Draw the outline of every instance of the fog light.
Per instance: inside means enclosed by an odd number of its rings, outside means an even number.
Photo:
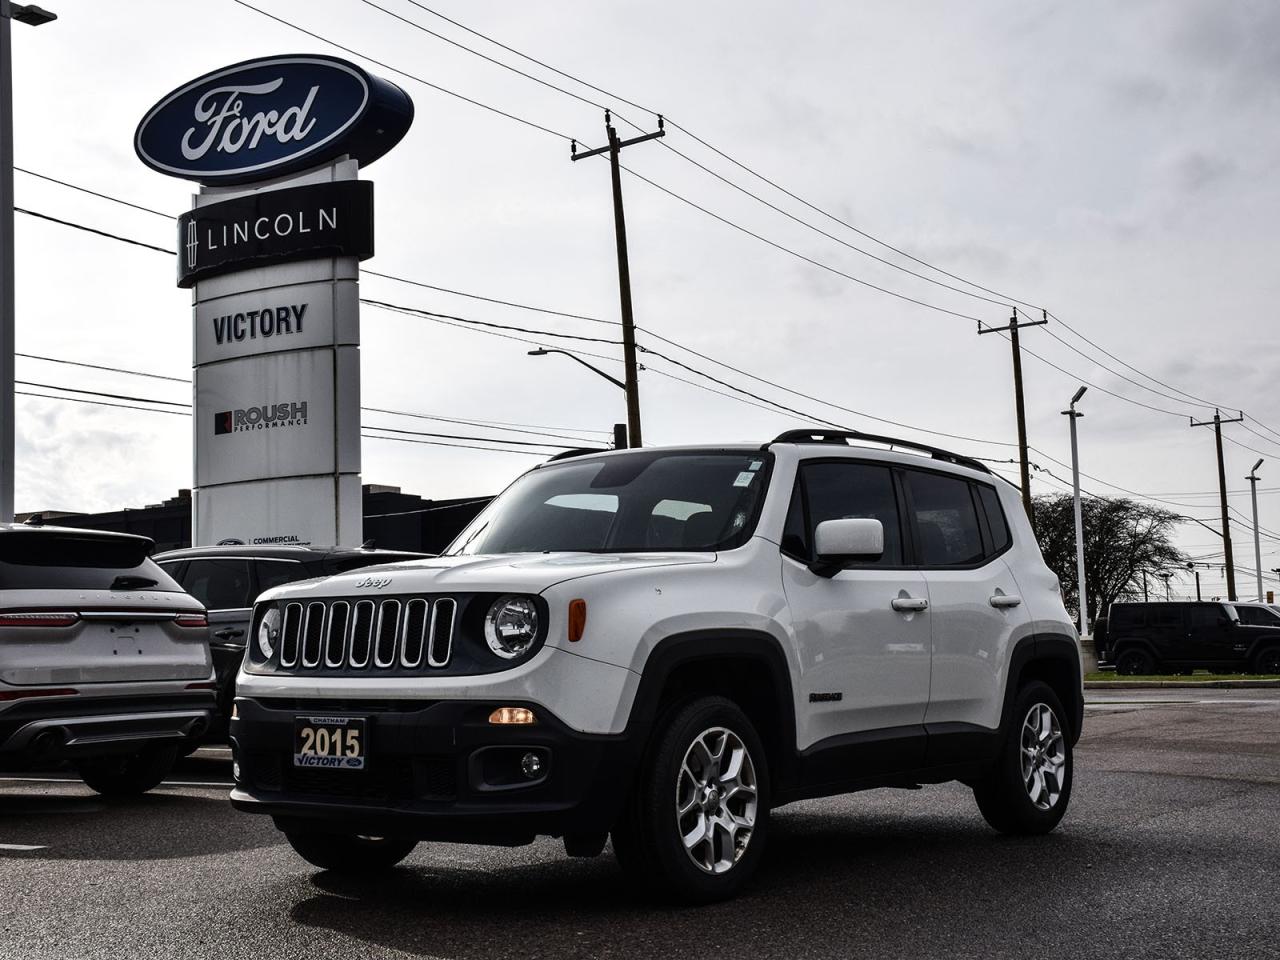
[[[233,760],[233,766],[232,771],[234,780],[238,782],[241,780],[241,774],[239,762]]]
[[[521,759],[521,770],[525,777],[531,780],[536,779],[542,774],[544,768],[544,764],[541,758],[535,752],[526,752]]]
[[[533,712],[529,708],[504,706],[496,709],[489,715],[489,723],[495,725],[526,725],[533,724],[537,721]]]

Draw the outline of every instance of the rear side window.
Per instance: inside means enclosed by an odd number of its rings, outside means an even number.
[[[1182,609],[1178,606],[1154,604],[1147,607],[1146,620],[1147,626],[1156,629],[1176,629],[1182,627]]]
[[[804,548],[803,559],[811,559],[810,552],[814,531],[819,523],[827,520],[849,518],[878,519],[884,527],[885,553],[870,566],[900,566],[903,562],[901,528],[892,475],[888,467],[854,462],[817,462],[802,464],[800,476],[806,519],[802,526],[796,518],[789,518],[785,538],[791,546]]]
[[[250,608],[254,599],[251,595],[249,575],[249,561],[244,559],[220,558],[203,558],[190,560],[183,575],[182,587],[210,610]]]
[[[1117,605],[1111,606],[1108,624],[1109,632],[1114,634],[1118,631],[1142,627],[1144,623],[1143,608],[1129,605]]]
[[[905,474],[911,496],[920,559],[923,566],[952,566],[973,564],[984,560],[984,551],[979,522],[970,483],[963,478],[908,469]]]
[[[1000,553],[1011,545],[1011,536],[1005,515],[996,490],[985,484],[975,484],[976,489],[983,507],[991,540],[991,553]]]
[[[1223,607],[1215,604],[1211,605],[1193,605],[1190,610],[1190,625],[1192,629],[1198,628],[1217,627],[1227,616]]]
[[[151,541],[119,538],[96,537],[91,534],[43,532],[33,530],[0,534],[0,589],[69,589],[182,592],[177,583],[146,555]]]

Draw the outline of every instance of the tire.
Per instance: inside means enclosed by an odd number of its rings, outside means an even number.
[[[763,854],[767,837],[770,795],[767,759],[762,742],[748,718],[736,704],[722,697],[702,697],[672,709],[656,724],[632,794],[612,832],[614,850],[625,872],[643,888],[663,899],[692,904],[708,903],[733,897],[753,875]],[[701,835],[686,846],[685,838],[700,830]]]
[[[1149,675],[1156,670],[1156,662],[1149,652],[1142,648],[1136,647],[1129,647],[1120,651],[1117,655],[1115,663],[1116,674],[1129,676],[1140,675]]]
[[[411,838],[399,837],[381,838],[313,832],[286,831],[285,835],[289,843],[300,856],[314,866],[339,873],[357,874],[378,872],[391,869],[405,859],[419,842]]]
[[[76,770],[81,779],[93,790],[106,797],[131,797],[143,794],[160,784],[170,772],[177,761],[179,748],[175,746],[150,748],[138,753],[103,757],[80,761],[76,765]]]
[[[982,815],[993,828],[1005,834],[1036,835],[1048,833],[1060,822],[1069,803],[1073,779],[1073,754],[1065,722],[1065,713],[1057,696],[1047,684],[1037,681],[1024,686],[1015,698],[997,761],[986,777],[974,787],[974,795]]]
[[[1253,672],[1259,674],[1280,674],[1280,646],[1271,646],[1260,651],[1254,658]]]

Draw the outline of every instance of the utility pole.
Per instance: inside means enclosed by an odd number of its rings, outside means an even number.
[[[1034,525],[1034,519],[1030,488],[1030,475],[1019,336],[1019,328],[1048,324],[1046,311],[1040,320],[1019,323],[1016,309],[1014,309],[1007,327],[984,327],[979,321],[978,334],[983,334],[1008,331],[1012,349],[1016,412],[1020,462],[1020,476],[1023,504],[1028,517]]]
[[[1258,469],[1264,461],[1260,458],[1253,466],[1249,476],[1245,478],[1250,482],[1251,488],[1255,556],[1255,565],[1257,596],[1258,601],[1263,602],[1263,594],[1259,527],[1257,497],[1257,483],[1260,478],[1256,475]]]
[[[1228,593],[1228,600],[1233,602],[1237,600],[1235,581],[1235,571],[1230,533],[1226,481],[1222,442],[1221,428],[1223,424],[1242,422],[1243,416],[1228,420],[1222,420],[1219,410],[1215,409],[1215,415],[1212,421],[1197,422],[1191,418],[1190,425],[1194,427],[1213,425],[1215,431],[1218,473],[1220,488],[1220,500],[1225,559],[1225,571]]]
[[[1149,596],[1147,574],[1145,570],[1142,570],[1142,576],[1143,590],[1144,602],[1149,602]]]
[[[1061,412],[1070,418],[1070,436],[1071,444],[1075,527],[1077,562],[1079,618],[1079,627],[1082,640],[1088,635],[1087,604],[1085,574],[1084,540],[1079,477],[1079,466],[1076,421],[1084,414],[1076,410],[1076,404],[1087,390],[1087,386],[1081,386],[1071,399],[1068,410]]]
[[[571,142],[571,160],[575,161],[607,153],[610,159],[618,266],[620,303],[623,329],[623,342],[628,429],[628,439],[631,447],[638,447],[642,445],[638,378],[634,324],[623,200],[620,173],[619,154],[623,148],[665,136],[663,117],[658,115],[658,131],[620,141],[612,124],[610,111],[606,110],[605,117],[608,145],[579,153],[576,140]]]
[[[35,5],[14,4],[7,0],[0,0],[0,522],[12,522],[14,517],[15,393],[15,294],[13,168],[12,71],[11,19],[34,27],[56,20],[56,15]]]
[[[1200,574],[1194,562],[1188,562],[1187,567],[1194,574],[1196,585],[1196,598],[1198,602],[1202,599],[1201,592],[1201,583]]]

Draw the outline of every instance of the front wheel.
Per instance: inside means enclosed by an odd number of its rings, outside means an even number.
[[[121,798],[140,795],[158,786],[171,771],[178,758],[178,748],[174,746],[164,747],[154,747],[137,753],[111,756],[83,760],[76,763],[76,772],[90,788],[104,796]]]
[[[756,870],[765,846],[770,798],[767,760],[762,743],[750,721],[737,705],[723,697],[704,697],[678,708],[655,730],[654,739],[641,768],[636,788],[612,834],[614,850],[624,869],[650,891],[681,902],[704,903],[734,896]]]
[[[1069,802],[1073,778],[1073,756],[1064,721],[1061,703],[1049,685],[1036,681],[1025,686],[1014,701],[1011,727],[1005,732],[998,759],[987,775],[973,789],[981,813],[991,826],[1002,833],[1031,835],[1048,833],[1061,821]]]
[[[390,869],[406,858],[417,845],[417,841],[409,838],[391,837],[386,838],[298,831],[285,831],[285,837],[298,854],[314,866],[340,873],[368,873]]]

